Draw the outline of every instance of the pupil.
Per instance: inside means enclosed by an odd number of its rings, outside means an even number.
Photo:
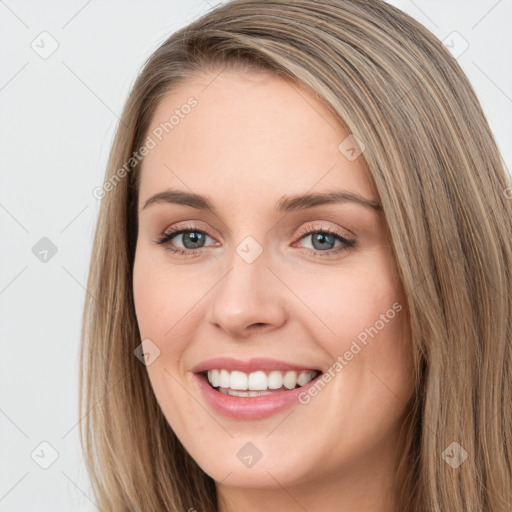
[[[196,232],[189,232],[184,234],[183,235],[183,243],[186,248],[191,249],[195,249],[202,246],[201,242],[204,243],[204,234]],[[191,243],[193,245],[191,246],[187,245],[187,243]]]
[[[313,246],[317,249],[325,249],[326,247],[326,243],[327,245],[331,244],[334,244],[335,240],[333,235],[318,233],[313,235]],[[320,244],[317,247],[316,243]],[[327,248],[331,248],[333,247],[329,247]]]

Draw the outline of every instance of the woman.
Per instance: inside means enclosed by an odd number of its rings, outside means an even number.
[[[81,405],[83,446],[99,508],[104,511],[283,511],[510,511],[512,506],[512,304],[512,187],[475,93],[455,60],[430,32],[402,12],[379,0],[266,1],[234,0],[172,35],[148,60],[128,98],[110,156],[91,263],[83,330]]]

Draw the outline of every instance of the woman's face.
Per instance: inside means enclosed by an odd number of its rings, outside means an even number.
[[[364,201],[379,203],[359,148],[327,108],[306,91],[273,75],[226,72],[186,82],[165,97],[156,110],[148,134],[154,142],[143,162],[138,203],[139,227],[133,280],[136,315],[147,358],[147,370],[156,397],[170,425],[186,449],[206,473],[225,486],[272,489],[317,486],[330,482],[368,479],[364,494],[392,475],[390,466],[407,401],[413,390],[413,363],[404,301],[382,215]],[[199,370],[209,370],[214,384],[224,389],[213,389]],[[249,384],[256,396],[240,396]],[[341,194],[326,202],[321,194]],[[319,195],[318,199],[295,199],[303,195]],[[195,196],[181,201],[178,193]],[[166,243],[156,243],[167,233]]]

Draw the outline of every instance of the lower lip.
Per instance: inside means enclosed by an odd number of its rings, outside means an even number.
[[[202,393],[206,400],[213,410],[222,415],[237,419],[246,420],[263,419],[278,413],[296,403],[299,403],[298,396],[302,393],[307,391],[309,387],[313,386],[322,375],[320,374],[306,385],[292,390],[279,392],[268,395],[256,397],[239,397],[228,395],[221,393],[210,386],[203,374],[197,373],[193,375],[197,380]]]

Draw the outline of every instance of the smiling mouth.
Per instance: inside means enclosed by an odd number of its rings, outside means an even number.
[[[262,370],[249,373],[238,371],[230,371],[223,369],[212,369],[207,371],[201,372],[201,374],[210,387],[222,394],[240,397],[255,397],[286,392],[306,385],[317,377],[322,373],[320,370],[291,371],[264,371]]]

